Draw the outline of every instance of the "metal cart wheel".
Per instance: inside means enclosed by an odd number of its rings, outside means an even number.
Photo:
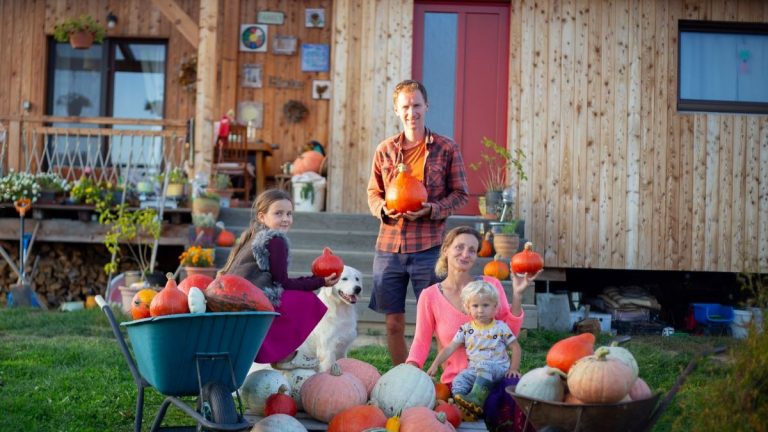
[[[239,418],[234,401],[230,392],[224,385],[214,382],[208,382],[202,389],[202,396],[199,402],[200,412],[206,420],[219,424],[234,424],[239,422]]]

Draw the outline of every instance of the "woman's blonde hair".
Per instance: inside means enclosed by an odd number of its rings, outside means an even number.
[[[499,297],[496,288],[490,283],[484,280],[477,280],[469,283],[462,289],[460,297],[461,296],[462,305],[466,311],[470,308],[466,307],[472,299],[477,297],[490,299],[497,306],[499,302]]]
[[[464,234],[469,234],[474,236],[478,242],[478,246],[481,244],[482,238],[481,234],[473,228],[468,226],[459,226],[449,231],[445,236],[440,250],[440,254],[435,266],[435,274],[440,278],[446,278],[448,270],[447,255],[447,251],[458,236]]]
[[[268,189],[261,193],[254,202],[252,208],[252,212],[249,230],[243,231],[236,246],[232,248],[225,265],[219,273],[223,274],[228,272],[231,268],[238,253],[245,247],[250,247],[251,240],[256,233],[266,228],[258,219],[258,215],[262,213],[266,214],[272,204],[279,201],[286,200],[292,203],[292,197],[286,192],[279,189]]]

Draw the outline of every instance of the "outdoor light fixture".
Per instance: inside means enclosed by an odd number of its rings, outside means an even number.
[[[117,25],[118,19],[116,15],[115,15],[110,11],[107,16],[107,27],[111,29],[115,27]]]

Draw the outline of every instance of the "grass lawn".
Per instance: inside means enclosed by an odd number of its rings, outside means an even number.
[[[65,313],[32,310],[0,309],[0,407],[4,408],[0,421],[0,431],[21,430],[50,431],[132,431],[136,397],[136,388],[104,314],[97,309]],[[634,337],[624,346],[633,352],[640,366],[640,374],[654,390],[668,391],[679,374],[697,353],[716,345],[734,345],[734,340],[727,338],[678,336],[664,337]],[[659,431],[690,431],[690,420],[701,413],[700,407],[705,393],[714,391],[709,384],[713,379],[725,377],[729,356],[719,356],[703,361],[685,384],[654,430]],[[545,353],[553,343],[566,335],[544,331],[527,331],[521,338],[523,353],[522,372],[544,365]],[[386,347],[369,346],[353,350],[350,356],[372,363],[383,373],[391,367]],[[152,388],[146,392],[144,429],[148,431],[163,397]],[[172,406],[164,424],[189,424],[188,418]],[[599,343],[606,343],[609,338],[600,338]]]

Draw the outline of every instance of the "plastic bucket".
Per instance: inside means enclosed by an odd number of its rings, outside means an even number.
[[[293,188],[294,210],[301,212],[315,212],[322,211],[324,207],[326,183],[320,182],[298,182],[294,181],[292,184]]]
[[[744,339],[748,336],[748,331],[752,317],[752,311],[734,309],[734,319],[730,326],[733,337],[739,339]]]

